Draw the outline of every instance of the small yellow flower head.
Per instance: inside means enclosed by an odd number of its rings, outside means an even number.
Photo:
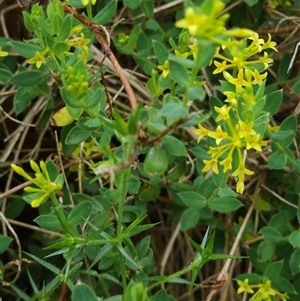
[[[216,132],[209,131],[208,133],[208,137],[209,136],[215,139],[217,145],[219,145],[222,140],[227,138],[228,134],[225,132],[223,132],[221,126],[219,125],[216,130]]]
[[[267,298],[271,295],[276,295],[276,291],[271,287],[271,282],[270,280],[266,280],[264,283],[259,285],[260,289],[259,287],[259,291],[262,295],[264,300],[265,299]]]
[[[216,174],[219,174],[218,166],[218,162],[217,159],[213,158],[210,160],[203,160],[203,162],[205,165],[203,169],[201,170],[204,172],[206,172],[210,170],[214,170],[212,171]]]
[[[243,162],[240,162],[238,169],[231,175],[238,178],[238,179],[236,187],[236,191],[241,194],[243,193],[244,189],[244,185],[245,175],[253,175],[254,173],[253,171],[246,169],[246,168]]]
[[[38,68],[42,67],[41,66],[45,61],[45,57],[41,53],[37,51],[34,57],[28,60],[27,59],[27,63],[32,64],[36,64],[37,69]]]
[[[231,152],[224,160],[220,162],[220,165],[223,165],[223,169],[224,167],[223,171],[225,172],[232,169],[232,157]]]
[[[254,293],[253,289],[249,286],[248,281],[249,283],[249,279],[245,279],[244,281],[238,280],[237,280],[239,287],[237,293],[238,291],[238,294],[245,292],[247,292],[251,294]]]
[[[185,18],[177,21],[175,24],[176,27],[181,28],[187,28],[191,36],[195,36],[197,34],[199,26],[200,26],[199,17],[196,13],[194,9],[195,8],[189,7],[185,10]]]
[[[196,129],[192,132],[196,134],[196,135],[200,135],[199,136],[197,140],[198,144],[200,142],[202,138],[206,137],[208,133],[208,130],[201,125],[202,124],[198,124],[198,129]]]
[[[94,5],[95,4],[97,0],[82,0],[82,5],[85,6],[89,5],[90,4]]]
[[[240,128],[240,132],[239,134],[240,138],[248,137],[250,135],[255,135],[256,133],[253,129],[253,124],[254,122],[252,121],[248,123],[245,123],[240,120],[239,122]]]
[[[187,52],[181,53],[177,50],[175,50],[175,55],[178,57],[185,58],[190,54]]]
[[[247,136],[246,139],[247,144],[246,149],[248,150],[252,148],[260,152],[261,152],[262,148],[260,147],[262,146],[261,143],[262,141],[260,140],[260,136],[261,135],[257,134],[253,136]]]
[[[164,78],[168,75],[170,71],[169,67],[169,63],[168,60],[166,60],[163,65],[159,65],[157,68],[162,71],[163,71],[162,74],[163,78]]]
[[[272,41],[271,40],[271,36],[272,35],[268,34],[268,38],[267,42],[265,42],[262,48],[263,49],[271,49],[275,51],[275,52],[279,52],[278,51],[275,46],[276,46],[276,42]]]
[[[217,122],[221,120],[225,120],[229,119],[229,112],[231,108],[229,106],[225,105],[224,105],[220,108],[215,106],[214,108],[217,113],[219,113],[219,114],[216,118],[216,120]]]

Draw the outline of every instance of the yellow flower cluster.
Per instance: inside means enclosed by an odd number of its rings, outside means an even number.
[[[205,172],[212,169],[214,173],[219,173],[219,165],[223,166],[223,172],[231,171],[233,176],[237,178],[236,191],[242,195],[244,188],[245,175],[252,175],[253,171],[247,169],[245,165],[245,160],[247,155],[247,151],[251,149],[261,152],[263,146],[267,145],[262,136],[254,128],[255,120],[256,116],[253,112],[255,107],[261,99],[255,93],[256,89],[253,87],[262,85],[267,75],[265,71],[273,61],[265,51],[261,57],[251,59],[255,54],[256,56],[266,49],[270,48],[275,50],[276,43],[271,41],[271,36],[266,42],[255,33],[247,39],[228,41],[224,41],[223,49],[226,54],[220,54],[221,48],[218,49],[215,55],[216,60],[221,58],[222,62],[214,61],[216,67],[214,74],[222,72],[225,79],[233,87],[227,91],[222,91],[226,98],[226,104],[220,107],[215,106],[214,109],[218,114],[215,119],[218,124],[216,131],[212,131],[208,130],[199,124],[199,128],[193,131],[195,134],[199,135],[198,142],[203,138],[208,136],[215,140],[215,146],[210,148],[208,152],[212,159],[203,161],[205,165],[202,171]],[[233,69],[232,74],[227,71],[229,69]],[[248,43],[249,40],[253,42]]]
[[[14,164],[11,164],[12,169],[17,173],[22,176],[37,187],[30,187],[32,186],[25,187],[24,191],[29,193],[29,195],[23,198],[30,203],[33,208],[39,207],[41,203],[45,202],[51,195],[53,195],[62,189],[63,185],[63,178],[61,174],[56,178],[54,182],[51,179],[47,167],[46,163],[43,161],[40,162],[40,168],[37,163],[32,160],[30,162],[31,167],[35,173],[35,179],[28,174],[20,167]]]
[[[238,290],[238,294],[245,292],[250,293],[248,294],[254,294],[253,297],[252,295],[251,300],[259,301],[268,300],[272,300],[270,296],[276,296],[276,295],[283,301],[287,301],[289,298],[287,294],[288,293],[281,293],[277,290],[273,289],[271,285],[271,281],[267,279],[264,279],[263,283],[253,285],[249,285],[249,279],[245,279],[244,281],[238,280],[237,281],[239,286]],[[254,293],[253,287],[258,289],[256,293],[255,294]]]

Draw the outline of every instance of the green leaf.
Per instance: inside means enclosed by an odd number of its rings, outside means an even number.
[[[208,203],[208,207],[213,210],[222,213],[228,213],[236,210],[242,206],[243,206],[243,204],[235,198],[225,197],[221,198],[215,198],[210,202]]]
[[[132,9],[134,9],[138,7],[141,3],[142,0],[123,0],[124,5]]]
[[[300,259],[299,261],[300,255],[300,248],[296,248],[292,254],[291,256],[290,263],[290,269],[292,273],[293,276],[299,273],[300,273]]]
[[[181,216],[180,220],[181,226],[181,230],[184,231],[194,227],[195,226],[196,226],[199,220],[200,215],[198,210],[196,210],[193,208],[189,208],[185,210]]]
[[[138,25],[135,26],[131,32],[129,37],[127,45],[131,47],[135,45],[137,41],[141,31],[141,27],[139,23]]]
[[[64,41],[69,37],[72,27],[73,20],[73,16],[70,14],[66,14],[68,15],[64,16],[63,24],[61,30],[60,29],[58,37],[60,41]]]
[[[159,113],[160,113],[161,116],[173,118],[184,117],[188,112],[187,108],[183,106],[181,102],[175,97],[169,95],[164,96],[163,105]]]
[[[13,75],[13,73],[9,70],[5,68],[0,68],[0,75],[1,73],[0,80],[0,84],[3,85],[4,83],[8,83],[10,79]]]
[[[14,109],[16,113],[17,114],[21,113],[26,107],[27,106],[29,102],[39,95],[38,91],[32,87],[20,87],[14,97]]]
[[[60,275],[61,271],[53,265],[50,263],[43,260],[36,256],[23,251],[23,252],[36,261],[46,268],[51,271],[57,275]]]
[[[24,42],[12,41],[10,43],[15,50],[22,56],[28,59],[34,57],[37,51],[41,52],[42,50],[42,48],[38,46],[25,43]]]
[[[293,167],[300,175],[300,159],[296,159],[294,163]]]
[[[189,75],[185,67],[184,67],[180,64],[174,61],[170,60],[169,59],[170,74],[174,81],[175,81],[182,86],[186,86],[188,84],[189,80]]]
[[[183,202],[184,202],[187,207],[192,208],[198,209],[203,208],[206,204],[206,200],[203,196],[198,193],[191,191],[188,191],[184,192],[179,192],[178,195]]]
[[[274,115],[276,113],[280,106],[282,101],[283,94],[283,90],[276,90],[268,95],[266,98],[266,102],[264,107],[264,111],[268,112],[272,115]]]
[[[178,139],[172,136],[168,135],[166,135],[163,139],[163,149],[165,149],[167,154],[169,154],[177,157],[182,156],[186,156],[187,152],[184,143]]]
[[[161,289],[161,290],[157,292],[153,298],[151,298],[151,301],[176,301],[172,296],[168,295],[166,291],[164,290],[166,289]]]
[[[72,209],[67,218],[68,221],[70,225],[77,225],[86,220],[89,216],[92,210],[92,203],[90,202],[81,202]]]
[[[257,253],[259,257],[259,261],[264,262],[265,262],[271,259],[273,255],[274,252],[273,245],[269,240],[264,240],[266,241],[261,242],[258,247],[257,249]]]
[[[105,244],[100,250],[96,256],[94,258],[93,262],[90,264],[89,269],[90,271],[91,269],[91,268],[105,256],[113,247],[113,245],[109,244]],[[89,247],[96,247],[98,251],[99,249],[99,247],[98,246],[88,245],[87,248],[87,252]]]
[[[72,297],[71,300],[74,301],[81,301],[85,300],[92,301],[98,301],[98,299],[93,290],[88,286],[84,284],[80,284],[76,285],[72,293]]]
[[[189,87],[187,91],[188,95],[190,99],[200,100],[201,101],[205,99],[206,94],[205,90],[201,87],[195,86],[191,86],[193,87]]]
[[[300,80],[299,80],[293,85],[292,90],[291,92],[295,94],[300,94]]]
[[[26,204],[22,199],[18,198],[19,199],[13,199],[8,202],[5,212],[5,217],[11,219],[17,219],[17,218],[22,212]]]
[[[40,71],[36,70],[29,70],[17,74],[10,79],[10,82],[18,86],[25,87],[37,85],[43,81],[44,81],[46,77],[44,73]]]
[[[269,280],[273,282],[279,275],[280,274],[283,267],[283,261],[275,261],[277,262],[272,262],[265,270],[263,274],[263,276],[268,278]]]
[[[247,5],[251,7],[252,6],[256,4],[257,2],[258,4],[258,0],[244,0],[244,1]]]
[[[146,173],[152,176],[157,175],[159,175],[165,172],[168,166],[168,160],[165,151],[158,146],[153,146],[149,151],[144,162],[144,169]]]
[[[139,199],[142,201],[152,201],[156,199],[159,195],[161,190],[160,189],[158,185],[148,185],[143,189],[142,189],[139,195]]]
[[[163,63],[167,60],[169,53],[169,52],[163,44],[155,40],[152,40],[155,54],[160,64],[165,64]]]
[[[88,138],[89,138],[92,132],[93,131],[85,131],[80,128],[81,127],[75,126],[70,130],[70,131],[67,136],[65,142],[65,143],[70,145],[74,144],[78,144],[84,141]]]
[[[287,229],[288,225],[288,215],[287,211],[284,210],[279,212],[271,218],[270,222],[269,220],[268,226],[277,229],[281,234]]]
[[[266,227],[261,228],[259,232],[259,234],[261,234],[266,238],[264,239],[271,241],[269,242],[277,243],[281,241],[281,236],[280,232],[276,229],[268,226],[264,226]]]
[[[298,230],[293,232],[292,232],[290,236],[289,237],[289,241],[291,245],[295,248],[300,248],[300,230]]]
[[[203,68],[207,66],[208,66],[212,59],[215,54],[216,48],[216,46],[212,46],[212,44],[201,45],[201,43],[198,48],[198,53],[196,54],[201,56],[200,57],[197,67],[198,69]]]
[[[271,169],[283,169],[285,167],[287,160],[287,158],[285,154],[279,151],[277,151],[271,155],[268,159],[268,163]]]
[[[272,282],[272,286],[273,286],[280,291],[285,292],[289,294],[297,294],[297,292],[294,287],[289,280],[288,281],[285,277],[279,276]],[[296,286],[296,283],[295,284]]]
[[[57,230],[61,228],[61,225],[56,215],[50,214],[46,214],[48,215],[41,215],[39,216],[35,219],[34,220],[39,226],[47,230],[52,231]]]
[[[6,236],[0,235],[0,254],[1,254],[8,248],[10,244],[13,240],[12,238]]]
[[[118,249],[123,256],[127,261],[126,263],[131,269],[136,270],[141,270],[141,267],[136,263],[134,259],[131,258],[131,257],[121,245],[120,245],[116,247],[118,248]]]
[[[69,51],[70,49],[70,45],[68,43],[64,42],[59,42],[55,43],[52,49],[53,51],[56,55],[60,55],[64,53]]]
[[[290,115],[284,120],[280,126],[280,132],[283,131],[287,131],[291,130],[295,133],[296,133],[297,127],[297,119],[296,115]]]
[[[111,20],[111,19],[114,15],[116,9],[117,1],[115,0],[111,1],[109,1],[107,5],[97,13],[95,17],[93,18],[93,22],[102,25],[106,23]]]

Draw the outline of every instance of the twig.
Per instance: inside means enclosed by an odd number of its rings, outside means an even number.
[[[16,282],[19,277],[21,271],[22,259],[22,250],[20,241],[17,234],[16,233],[6,218],[0,210],[0,217],[6,225],[11,232],[15,239],[16,243],[18,247],[18,259],[16,262],[18,269],[17,268],[17,273],[15,277],[12,281],[8,282],[4,281],[2,283],[3,286],[9,286]]]
[[[121,80],[128,95],[129,101],[132,109],[135,109],[137,105],[136,97],[130,85],[128,80],[125,75],[116,58],[110,48],[109,35],[108,30],[104,26],[91,22],[87,19],[81,15],[75,10],[71,7],[67,5],[63,5],[64,12],[71,14],[91,31],[99,42],[106,53],[108,57],[112,63],[120,79]],[[102,36],[103,32],[107,36],[107,40]]]
[[[286,200],[276,193],[270,189],[266,186],[262,184],[261,187],[266,190],[277,198],[281,201],[292,207],[296,209],[298,209],[298,206],[297,205],[290,202]]]
[[[160,275],[163,276],[164,274],[165,267],[171,251],[173,247],[175,240],[178,235],[180,231],[180,229],[181,223],[179,222],[176,227],[170,239],[166,249],[163,256],[161,263]]]
[[[172,130],[176,128],[180,125],[184,123],[193,117],[199,114],[195,112],[190,114],[189,115],[184,117],[173,123],[166,128],[157,135],[157,136],[149,138],[146,140],[148,144],[153,144],[158,141]]]

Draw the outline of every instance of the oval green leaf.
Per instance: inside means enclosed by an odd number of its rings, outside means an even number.
[[[234,198],[229,197],[225,197],[223,198],[216,198],[211,201],[208,205],[209,208],[215,211],[222,213],[228,213],[236,210],[242,206],[244,205],[241,202]]]
[[[67,219],[69,223],[69,224],[74,225],[80,224],[80,223],[85,221],[89,216],[91,212],[92,208],[92,203],[90,202],[81,202],[73,208],[69,214]]]
[[[183,213],[180,219],[181,225],[181,230],[184,231],[194,227],[198,223],[200,215],[198,210],[196,210],[193,208],[187,208]]]
[[[48,214],[50,215],[41,215],[37,217],[34,221],[41,227],[44,229],[51,231],[53,231],[57,230],[61,228],[61,225],[56,215]]]
[[[206,199],[201,194],[191,191],[185,191],[187,192],[182,192],[178,193],[178,195],[183,202],[184,202],[187,207],[192,208],[198,209],[203,208],[206,204]]]

